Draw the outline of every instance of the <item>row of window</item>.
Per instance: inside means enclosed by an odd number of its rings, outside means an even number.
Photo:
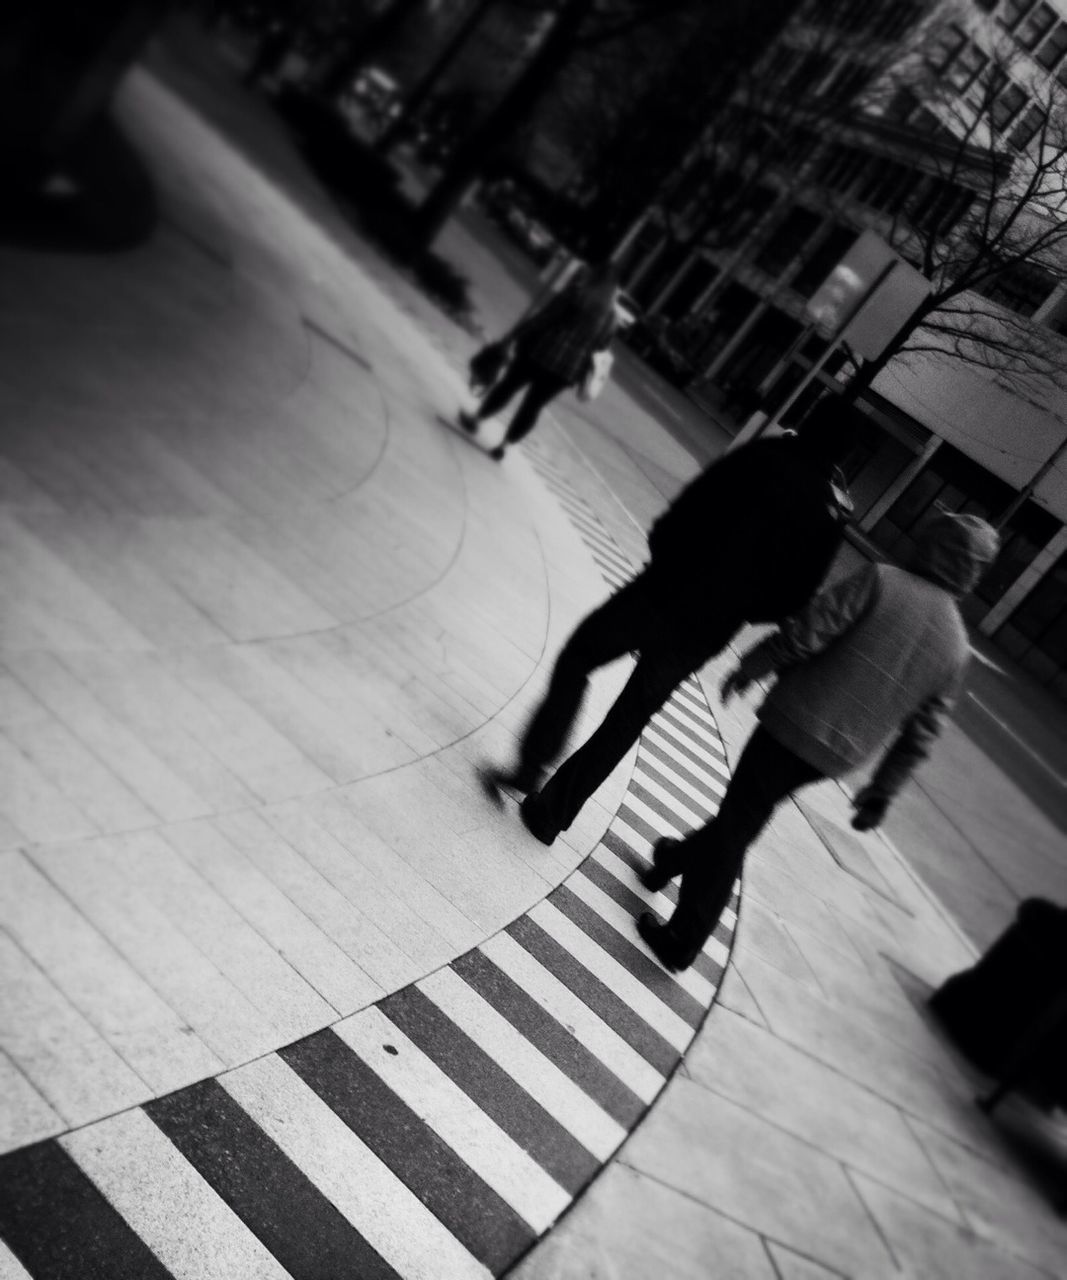
[[[777,44],[760,72],[766,81],[798,98],[808,94],[833,102],[847,103],[853,101],[866,87],[873,77],[873,68],[863,62],[837,56],[819,49],[803,50],[787,44]]]
[[[888,159],[853,146],[838,144],[828,148],[813,176],[825,188],[847,194],[858,202],[892,216],[906,214],[910,224],[919,232],[947,235],[954,229],[975,199],[975,193],[959,184],[943,179],[901,162]]]
[[[1067,21],[1061,20],[1055,9],[1043,0],[977,0],[978,7],[987,12],[996,13],[998,23],[1013,36],[1016,43],[1027,52],[1046,70],[1051,72],[1061,65],[1067,52]],[[1059,79],[1067,85],[1067,66],[1062,66]]]
[[[977,90],[981,106],[989,112],[991,125],[995,131],[1002,134],[1010,128],[1008,143],[1022,151],[1030,144],[1041,129],[1045,116],[1040,107],[1030,102],[1027,93],[999,68],[991,68],[991,57],[969,38],[964,30],[955,24],[949,24],[942,35],[938,47],[931,55],[931,64],[943,77],[948,85],[961,93]],[[1062,74],[1067,75],[1066,65]]]

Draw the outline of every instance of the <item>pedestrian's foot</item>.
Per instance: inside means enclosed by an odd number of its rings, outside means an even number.
[[[489,456],[496,461],[502,461],[505,455],[505,448],[503,445],[499,445],[491,450]]]
[[[645,911],[638,917],[637,928],[639,935],[659,962],[670,972],[678,972],[689,967],[695,957],[691,955],[684,955],[678,941],[667,924],[660,923],[652,912]]]
[[[520,815],[524,825],[535,838],[545,845],[551,845],[559,834],[559,828],[552,823],[539,792],[533,791],[527,795],[520,805]]]
[[[478,776],[483,790],[497,807],[502,807],[502,789],[507,788],[525,794],[538,790],[543,773],[542,769],[528,769],[518,768],[512,771],[483,767],[478,770]]]
[[[464,430],[472,434],[477,432],[479,424],[476,416],[466,411],[460,411],[458,418],[459,423]]]
[[[678,872],[671,867],[674,852],[681,842],[677,838],[663,837],[655,843],[652,852],[652,865],[643,869],[639,874],[639,879],[645,888],[654,893],[662,892],[670,881]]]

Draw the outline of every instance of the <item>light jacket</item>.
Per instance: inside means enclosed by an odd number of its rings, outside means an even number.
[[[760,722],[773,737],[828,777],[844,774],[890,744],[869,786],[874,795],[890,798],[929,751],[961,688],[969,653],[967,632],[957,604],[996,553],[997,535],[984,521],[972,516],[938,515],[924,529],[910,571],[886,565],[870,565],[815,598],[807,608],[742,658],[742,674],[753,680],[777,671],[780,677],[759,711]]]

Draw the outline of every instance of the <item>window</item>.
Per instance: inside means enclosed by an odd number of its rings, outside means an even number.
[[[1008,30],[1013,30],[1033,6],[1034,0],[1004,0],[1001,12],[998,18],[999,23]]]
[[[1067,554],[1057,562],[1027,596],[996,635],[995,639],[1043,682],[1065,691],[1063,675],[1067,667]]]
[[[867,153],[856,148],[839,146],[833,149],[827,157],[821,177],[822,184],[832,191],[845,192],[852,186],[868,165],[871,158]]]
[[[686,270],[679,281],[672,289],[662,309],[664,315],[671,320],[677,320],[687,316],[713,283],[720,272],[715,266],[703,258],[697,258]]]
[[[1034,503],[1028,502],[1019,509],[1002,531],[1002,541],[999,554],[990,569],[984,574],[975,591],[976,596],[988,605],[993,605],[1018,578],[1057,531],[1059,521]]]
[[[757,267],[773,276],[778,276],[798,257],[821,223],[820,217],[807,209],[793,208],[755,257]]]
[[[989,66],[990,57],[972,43],[967,42],[949,65],[945,69],[946,80],[950,86],[961,92],[970,88],[980,74]]]
[[[1055,287],[1055,279],[1049,272],[1033,263],[1018,263],[1003,270],[994,278],[975,288],[976,292],[1022,316],[1029,317],[1045,302]]]
[[[967,37],[965,31],[955,24],[950,24],[945,28],[936,32],[929,57],[930,64],[936,71],[945,71],[955,60],[967,44]]]
[[[1033,140],[1043,126],[1045,115],[1039,106],[1031,105],[1027,109],[1013,129],[1009,137],[1009,143],[1014,147],[1023,151]]]
[[[904,207],[909,198],[913,196],[923,176],[920,172],[903,164],[882,158],[876,160],[866,181],[857,188],[855,197],[871,207],[890,214],[896,214]]]
[[[998,95],[992,105],[992,126],[998,132],[1003,132],[1018,116],[1027,99],[1026,93],[1016,84],[1010,82]]]
[[[1042,43],[1035,53],[1036,60],[1044,68],[1051,71],[1057,66],[1067,51],[1067,22],[1058,22],[1052,31]]]
[[[860,64],[843,63],[834,74],[831,80],[825,87],[823,91],[832,101],[843,104],[851,101],[861,94],[873,77],[873,68]]]
[[[930,178],[920,189],[916,202],[910,210],[910,220],[918,231],[930,234],[944,235],[952,230],[975,199],[975,193],[946,180]]]
[[[1054,9],[1047,3],[1039,3],[1027,14],[1014,33],[1016,41],[1025,49],[1032,51],[1049,33],[1055,24],[1057,15]]]
[[[816,246],[792,282],[792,288],[803,297],[810,297],[826,278],[858,237],[856,231],[840,224],[834,224],[829,233]]]
[[[960,511],[964,510],[987,517],[1004,509],[1015,494],[1010,486],[951,445],[944,443],[871,532],[873,539],[895,557],[906,561],[914,548],[914,539],[926,518],[937,510]]]

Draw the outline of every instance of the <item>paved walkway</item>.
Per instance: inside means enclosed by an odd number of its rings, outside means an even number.
[[[939,906],[884,843],[847,832],[842,794],[830,787],[785,812],[749,863],[734,961],[708,1026],[693,1040],[721,981],[734,915],[694,972],[675,982],[644,956],[631,924],[642,893],[632,875],[654,837],[712,812],[751,712],[714,713],[695,682],[681,690],[566,838],[547,851],[481,796],[473,771],[482,758],[504,759],[562,637],[629,561],[581,498],[544,432],[500,468],[437,417],[461,397],[459,373],[357,265],[350,240],[309,186],[299,204],[151,77],[134,74],[123,111],[157,168],[166,219],[155,241],[130,256],[92,260],[4,253],[0,539],[3,752],[0,1031],[0,1276],[454,1276],[501,1274],[546,1231],[655,1101],[684,1053],[685,1063],[610,1169],[519,1268],[527,1276],[1059,1276],[1067,1234],[971,1099],[975,1085],[923,1017],[923,993],[971,957]],[[598,717],[625,672],[598,679],[587,717]],[[1006,1121],[1022,1132],[1030,1117],[1009,1107]]]

